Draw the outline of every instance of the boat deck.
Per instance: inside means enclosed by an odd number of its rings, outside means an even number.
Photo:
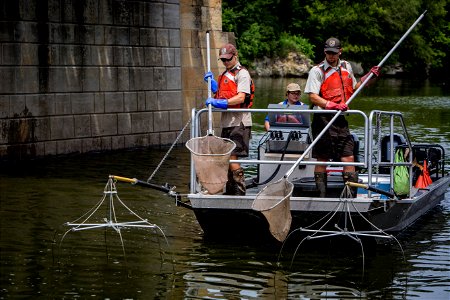
[[[224,195],[220,192],[216,194],[203,193],[202,183],[210,182],[210,173],[203,181],[197,176],[194,163],[191,167],[190,192],[187,196],[188,202],[205,234],[234,237],[240,235],[249,237],[269,235],[269,222],[265,217],[264,210],[270,210],[284,198],[269,199],[262,210],[252,208],[263,187],[270,186],[286,174],[287,178],[294,186],[292,194],[289,194],[289,207],[292,220],[291,231],[299,228],[317,226],[321,230],[321,223],[332,230],[375,231],[400,232],[441,202],[450,182],[450,176],[444,172],[445,160],[445,152],[441,146],[433,144],[413,144],[409,139],[401,112],[372,111],[369,116],[360,111],[348,110],[346,114],[354,114],[362,117],[364,121],[363,140],[355,139],[355,162],[320,162],[308,156],[313,144],[310,139],[308,126],[271,128],[272,132],[267,132],[258,144],[257,159],[241,159],[228,161],[256,166],[259,186],[248,188],[245,196]],[[347,198],[341,195],[345,187],[339,170],[347,166],[353,166],[360,170],[360,182],[366,184],[366,189],[358,188],[356,198]],[[313,177],[315,165],[325,165],[330,171],[327,187],[327,197],[319,198]],[[394,170],[398,167],[405,167],[409,174],[409,194],[397,195],[394,191]],[[414,187],[419,169],[418,164],[423,164],[427,158],[432,182],[427,188],[419,189]],[[197,112],[193,110],[192,138],[198,137],[200,131],[199,118],[206,110]],[[276,109],[275,112],[306,114],[312,114],[316,111],[302,108],[294,109]],[[405,152],[405,161],[394,161],[394,153],[400,149]],[[233,109],[233,111],[247,111],[267,114],[272,110],[256,109]],[[331,111],[321,111],[321,113],[335,113]],[[290,218],[287,214],[277,216]]]

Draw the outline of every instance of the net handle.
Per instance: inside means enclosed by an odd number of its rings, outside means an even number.
[[[206,32],[206,37],[207,65],[207,71],[209,72],[211,71],[210,58],[210,36],[209,38],[210,33],[208,29]],[[212,127],[212,107],[210,103],[208,106],[208,135],[213,135],[214,133]],[[208,77],[208,98],[211,98],[212,94],[211,89],[211,79],[212,78]]]
[[[330,121],[313,141],[300,157],[294,164],[286,173],[283,177],[287,178],[291,175],[300,163],[304,158],[311,150],[318,141],[325,133],[334,122],[343,112],[339,110]],[[400,39],[394,46],[385,56],[378,65],[380,68],[389,57],[398,47],[414,28],[421,20],[424,16],[428,10],[425,10],[410,27],[403,35]],[[348,106],[351,102],[359,93],[366,85],[368,81],[372,78],[373,74],[372,71],[368,77],[359,87],[353,94],[346,103]]]

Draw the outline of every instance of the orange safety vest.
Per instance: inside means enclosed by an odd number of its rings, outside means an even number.
[[[230,71],[226,70],[220,75],[218,79],[218,90],[214,98],[221,99],[228,99],[234,96],[238,93],[237,90],[237,85],[235,77],[240,70],[245,68],[241,66],[238,66]],[[250,94],[246,94],[245,100],[242,104],[230,105],[227,107],[231,108],[250,108],[253,104],[253,102],[255,87],[252,79],[250,85]]]
[[[347,62],[342,62],[338,70],[330,67],[328,70],[324,70],[324,63],[320,63],[319,67],[322,71],[324,76],[324,80],[321,86],[320,91],[320,96],[325,99],[337,103],[344,103],[350,98],[354,91],[353,86],[353,80],[351,75],[349,71],[345,68]]]

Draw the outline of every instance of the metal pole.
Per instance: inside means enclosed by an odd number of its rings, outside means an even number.
[[[287,172],[284,177],[287,178],[291,175],[303,159],[311,150],[318,141],[325,133],[334,122],[343,112],[339,110],[335,115],[320,133],[309,146],[300,157],[296,162]],[[419,17],[411,26],[394,46],[386,55],[378,65],[378,66],[382,66],[389,57],[420,21],[424,16],[427,11],[425,10],[423,14],[419,16]],[[371,72],[368,77],[359,87],[353,94],[346,103],[348,106],[351,102],[359,93],[362,90],[373,75]]]
[[[426,14],[427,10],[425,10],[404,34],[394,46],[385,56],[380,62],[378,65],[380,68],[390,56],[398,47],[409,34],[421,20],[424,16]],[[345,104],[349,105],[353,99],[357,96],[362,89],[373,76],[373,73],[370,73],[366,80],[365,80],[349,99]]]
[[[210,46],[209,29],[206,33],[207,61],[207,70],[209,73],[211,69],[210,64]],[[212,135],[214,134],[213,130],[212,119],[212,107],[210,103],[208,106],[208,135]],[[211,89],[211,78],[208,78],[208,98],[210,98],[212,94]]]

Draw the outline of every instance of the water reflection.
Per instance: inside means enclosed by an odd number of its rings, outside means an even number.
[[[122,175],[134,174],[135,168],[126,165],[156,155],[148,164],[156,164],[159,151],[147,150],[84,157],[83,170],[78,169],[78,158],[56,159],[51,161],[31,163],[25,172],[13,167],[7,175],[2,171],[0,183],[1,200],[1,293],[9,297],[39,295],[56,298],[172,298],[261,299],[288,298],[365,298],[378,297],[391,298],[436,295],[436,299],[448,293],[449,271],[448,258],[450,222],[450,193],[447,194],[442,207],[410,231],[402,240],[406,253],[406,263],[397,248],[379,248],[372,254],[366,253],[366,267],[363,275],[361,253],[358,245],[351,253],[327,244],[318,252],[314,248],[303,250],[291,268],[289,253],[277,266],[278,248],[205,241],[192,212],[174,205],[173,201],[159,192],[125,184],[118,185],[119,197],[141,216],[161,226],[170,243],[170,249],[162,248],[156,236],[144,230],[124,230],[123,235],[127,261],[125,262],[116,232],[108,231],[106,242],[103,231],[78,232],[70,234],[62,245],[60,265],[54,263],[52,235],[65,222],[73,220],[89,209],[101,198],[107,175],[113,169],[121,170]],[[163,181],[176,178],[187,183],[187,177],[170,162],[156,179]],[[184,148],[176,148],[174,157],[185,158],[189,155]]]
[[[401,242],[405,251],[404,256],[397,247],[378,247],[366,252],[365,267],[363,271],[361,249],[352,240],[345,248],[325,243],[318,252],[314,247],[302,249],[291,268],[289,251],[277,265],[279,247],[244,245],[238,242],[205,240],[192,212],[174,205],[173,199],[157,191],[122,183],[117,186],[120,198],[139,215],[160,226],[168,238],[170,248],[165,247],[159,236],[144,230],[122,230],[127,261],[123,257],[120,241],[115,231],[108,231],[98,230],[70,233],[62,244],[59,256],[55,255],[53,239],[55,230],[63,231],[62,225],[79,217],[101,199],[109,174],[147,179],[166,153],[167,149],[146,149],[40,160],[24,163],[0,164],[0,298],[37,298],[184,299],[200,298],[231,299],[283,299],[298,298],[321,299],[399,299],[448,299],[450,295],[450,189],[441,206],[402,235]],[[442,142],[448,154],[450,150],[450,125],[447,120],[450,114],[450,97],[434,87],[417,88],[420,96],[408,97],[405,85],[389,82],[380,85],[386,91],[368,90],[355,103],[355,108],[366,111],[379,107],[405,112],[410,136],[418,142],[425,136],[436,142]],[[184,193],[188,192],[189,152],[183,147],[176,147],[154,179],[157,184],[168,182],[177,186],[177,192]],[[267,89],[257,88],[257,107],[264,107],[283,98],[286,81],[268,80]],[[254,132],[254,144],[263,132],[262,128]],[[386,93],[394,95],[394,99],[386,97]],[[420,93],[432,93],[421,97]]]

